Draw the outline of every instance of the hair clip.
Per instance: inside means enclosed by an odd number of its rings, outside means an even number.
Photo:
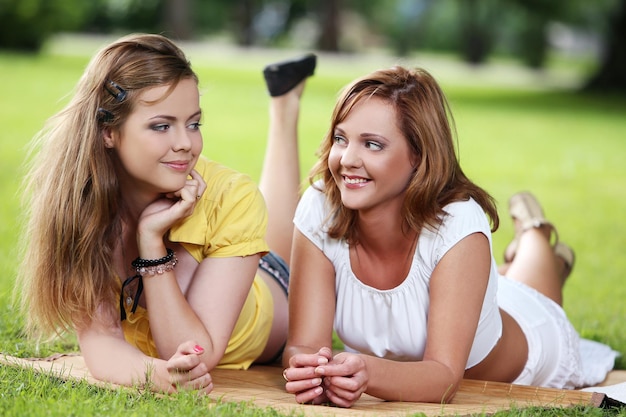
[[[97,115],[98,121],[103,122],[109,122],[113,121],[114,117],[113,113],[107,110],[102,108],[98,108],[97,111]]]
[[[127,94],[126,90],[125,90],[112,80],[107,80],[104,86],[107,91],[115,98],[117,102],[121,102],[125,100]]]

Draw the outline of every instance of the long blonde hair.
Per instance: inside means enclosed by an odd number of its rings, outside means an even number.
[[[27,220],[23,236],[23,260],[18,271],[18,288],[22,311],[26,318],[26,333],[35,336],[49,336],[89,324],[100,304],[113,305],[119,285],[116,281],[112,258],[116,240],[120,238],[122,202],[113,162],[114,154],[104,146],[103,129],[119,129],[132,111],[138,95],[145,89],[168,84],[172,89],[183,78],[197,78],[184,54],[174,43],[161,35],[133,34],[122,38],[103,48],[91,60],[78,83],[73,97],[64,109],[49,119],[46,125],[33,140],[29,172],[25,179],[25,197],[23,203]]]
[[[425,227],[434,228],[439,226],[445,214],[444,206],[452,202],[474,198],[490,218],[493,232],[498,228],[499,220],[494,200],[487,192],[469,180],[462,170],[457,158],[453,134],[453,121],[446,98],[434,78],[424,69],[408,69],[399,67],[376,71],[353,82],[344,89],[333,111],[331,125],[318,151],[319,158],[309,174],[309,181],[312,185],[320,178],[323,183],[322,191],[326,194],[330,212],[327,222],[329,236],[338,239],[346,239],[350,244],[358,242],[358,229],[356,212],[343,206],[340,193],[328,166],[328,159],[333,143],[334,132],[337,125],[343,121],[358,102],[369,97],[376,97],[390,103],[396,110],[398,126],[407,140],[411,150],[417,157],[418,165],[408,186],[402,212],[405,227],[418,233]]]

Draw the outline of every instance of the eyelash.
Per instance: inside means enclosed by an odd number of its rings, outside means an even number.
[[[164,131],[169,130],[170,125],[168,124],[155,124],[157,125],[152,125],[150,128],[155,131],[163,132]],[[186,126],[190,127],[195,130],[199,130],[199,128],[203,125],[199,122],[192,123]]]
[[[167,124],[156,124],[158,125],[154,125],[150,126],[151,129],[155,131],[165,131],[169,129],[169,125]]]
[[[372,150],[381,150],[383,149],[383,145],[380,144],[380,143],[372,141],[367,141],[365,146],[371,149],[373,147],[374,149]]]
[[[377,151],[384,149],[384,146],[378,142],[372,141],[366,141],[365,144],[366,148]],[[335,143],[346,142],[345,138],[339,135],[334,135],[333,138],[333,142]]]

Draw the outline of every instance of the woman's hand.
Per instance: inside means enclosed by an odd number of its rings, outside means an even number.
[[[167,361],[166,368],[169,374],[170,383],[175,390],[198,390],[202,393],[207,394],[211,392],[213,388],[212,378],[205,363],[200,360],[199,356],[204,353],[204,349],[191,340],[180,345],[174,355]]]
[[[357,354],[343,352],[338,354],[327,364],[319,366],[315,368],[315,374],[323,378],[324,392],[329,401],[340,407],[351,407],[360,397],[366,390],[368,386],[369,376],[365,362],[361,356]]]
[[[81,353],[92,376],[99,380],[130,387],[145,384],[153,391],[163,393],[173,393],[179,390],[196,390],[204,394],[211,392],[213,388],[212,378],[205,363],[201,362],[200,358],[204,353],[204,349],[195,341],[190,340],[180,344],[169,360],[160,359],[147,356],[126,341],[119,320],[119,315],[115,309],[100,306],[97,310],[95,317],[88,326],[76,329]]]
[[[323,383],[323,379],[314,372],[318,366],[327,364],[332,357],[332,349],[325,347],[313,354],[297,354],[290,358],[289,363],[289,367],[283,371],[283,376],[286,381],[285,387],[286,391],[295,395],[296,402],[303,403],[321,404],[329,401],[324,394]]]
[[[185,186],[179,190],[167,194],[148,205],[140,215],[137,231],[138,235],[138,240],[142,240],[146,242],[160,241],[167,231],[177,222],[192,214],[198,200],[205,190],[207,186],[203,178],[193,169],[190,174],[191,178],[187,180]]]

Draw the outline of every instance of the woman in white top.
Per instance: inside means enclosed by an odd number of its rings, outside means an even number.
[[[492,196],[465,177],[456,156],[447,102],[438,84],[426,71],[393,67],[356,80],[344,90],[334,110],[331,125],[320,149],[320,159],[309,175],[312,186],[305,191],[296,211],[291,263],[289,336],[283,356],[286,389],[299,403],[328,403],[350,408],[364,392],[386,400],[444,402],[452,399],[462,378],[573,388],[584,384],[578,336],[560,307],[563,283],[573,267],[573,251],[558,241],[556,230],[544,217],[541,207],[529,192],[512,196],[509,209],[517,231],[505,254],[506,265],[498,272],[492,253],[491,232],[498,228],[498,215]],[[271,102],[269,149],[282,149],[275,164],[267,164],[297,177],[297,118],[302,84]],[[334,355],[330,348],[334,329],[345,345],[345,351]],[[295,196],[294,188],[279,190]]]

